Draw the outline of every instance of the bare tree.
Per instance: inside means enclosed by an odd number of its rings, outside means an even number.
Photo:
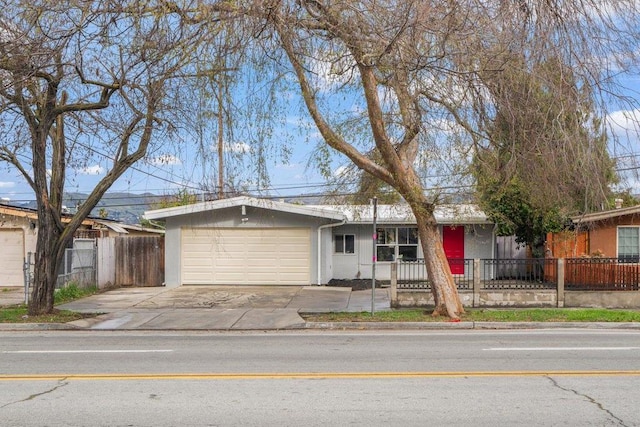
[[[443,249],[434,213],[439,194],[426,195],[424,182],[417,168],[435,168],[437,163],[467,162],[476,150],[489,144],[491,127],[497,113],[492,91],[487,90],[492,75],[520,67],[531,69],[553,57],[561,57],[583,84],[603,89],[614,69],[629,69],[638,45],[638,15],[634,1],[545,1],[513,2],[497,1],[363,0],[325,1],[319,0],[275,1],[246,3],[246,13],[258,22],[256,34],[264,49],[284,69],[287,62],[297,84],[307,110],[327,145],[343,154],[359,168],[397,190],[414,212],[436,304],[434,314],[458,318],[463,310]],[[525,61],[511,61],[500,52],[521,51]],[[555,127],[559,132],[566,123],[559,121],[538,125]],[[379,153],[381,161],[376,162],[365,154],[374,149]]]
[[[58,0],[15,1],[5,0],[0,5],[0,105],[1,127],[0,159],[16,167],[34,191],[37,204],[38,230],[33,287],[28,312],[33,315],[51,312],[59,263],[76,230],[109,188],[128,168],[145,156],[155,139],[167,144],[176,130],[183,104],[189,102],[187,83],[201,70],[195,60],[200,52],[202,35],[215,33],[215,22],[206,28],[196,24],[188,12],[177,13],[168,7],[141,2]],[[74,215],[64,219],[62,201],[67,175],[70,169],[81,169],[94,161],[106,166],[106,172]]]

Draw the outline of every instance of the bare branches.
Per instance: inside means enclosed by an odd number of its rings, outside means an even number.
[[[44,0],[0,2],[0,117],[12,126],[0,126],[0,137],[8,143],[0,147],[0,160],[10,161],[25,177],[34,190],[38,207],[39,227],[36,259],[44,266],[36,272],[32,314],[52,310],[52,297],[59,258],[77,228],[112,184],[137,161],[144,157],[159,132],[164,133],[160,143],[168,143],[172,132],[179,127],[180,112],[192,99],[181,95],[193,79],[218,72],[215,66],[201,66],[202,62],[213,56],[207,43],[218,34],[221,19],[234,14],[230,3],[221,1],[207,6],[179,9],[172,3],[127,2],[125,6],[119,1],[89,2],[78,0]],[[71,221],[64,225],[61,220],[62,201],[67,174],[90,161],[110,166]]]
[[[290,35],[283,22],[276,22],[276,28],[281,39],[283,48],[290,60],[299,82],[302,96],[316,125],[328,144],[332,147],[342,152],[361,168],[389,183],[393,182],[390,174],[385,170],[365,156],[344,140],[339,134],[335,132],[324,118],[317,105],[314,92],[306,76],[307,72],[302,65],[299,57],[295,49]]]

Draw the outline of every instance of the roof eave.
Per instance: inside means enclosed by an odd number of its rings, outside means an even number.
[[[151,220],[164,219],[172,217],[199,213],[201,212],[225,209],[240,206],[247,206],[272,210],[301,215],[317,217],[335,220],[343,220],[345,216],[341,213],[336,211],[292,204],[288,203],[243,196],[236,198],[205,202],[189,205],[168,208],[150,211],[146,211],[143,216],[146,219]]]
[[[587,214],[579,216],[572,217],[571,219],[574,224],[576,224],[606,220],[622,216],[640,214],[640,205],[636,206],[605,211]]]

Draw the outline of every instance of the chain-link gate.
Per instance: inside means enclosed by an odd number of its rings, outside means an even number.
[[[74,248],[69,248],[65,250],[65,254],[59,269],[59,274],[55,285],[56,289],[64,288],[70,284],[73,284],[80,288],[85,288],[96,286],[97,278],[96,258],[97,252],[94,239],[78,239],[80,244],[86,247]],[[29,298],[34,276],[35,253],[29,252],[24,260],[23,268],[24,280],[24,294],[25,304],[28,304]]]

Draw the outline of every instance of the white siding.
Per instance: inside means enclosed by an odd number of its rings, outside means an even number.
[[[0,246],[2,249],[2,256],[0,256],[0,286],[24,286],[23,266],[24,260],[24,231],[21,229],[0,229]]]

